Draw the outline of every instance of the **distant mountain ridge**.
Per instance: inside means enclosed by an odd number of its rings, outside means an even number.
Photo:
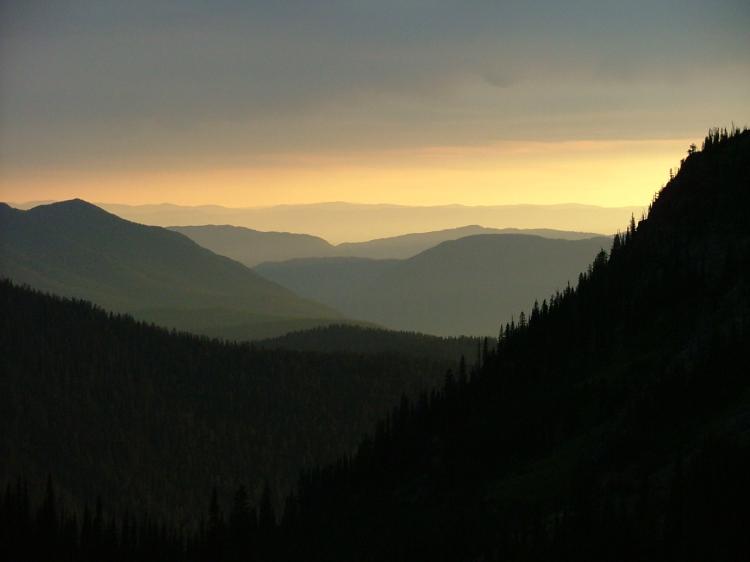
[[[228,225],[203,225],[199,226],[171,226],[167,229],[183,234],[202,246],[222,255],[232,258],[250,267],[266,261],[281,261],[298,258],[327,256],[335,252],[335,247],[323,239],[312,235],[283,232],[263,232],[243,227]]]
[[[186,235],[199,244],[217,253],[234,259],[250,267],[266,262],[284,261],[292,259],[346,257],[380,259],[406,259],[445,241],[480,234],[525,234],[549,238],[574,240],[601,236],[593,233],[560,231],[552,229],[517,229],[513,228],[497,229],[474,225],[436,231],[412,233],[362,242],[347,242],[334,245],[321,238],[309,235],[284,232],[265,232],[229,225],[205,225],[201,226],[172,226],[167,228]]]
[[[574,282],[599,251],[612,245],[609,237],[600,237],[577,240],[557,240],[518,234],[483,234],[446,241],[405,260],[376,260],[360,258],[326,258],[291,260],[287,262],[261,264],[254,269],[260,274],[304,296],[329,305],[349,316],[399,330],[415,331],[446,336],[469,335],[480,336],[495,335],[501,323],[533,304],[534,299]]]
[[[300,232],[319,236],[332,243],[357,242],[400,235],[412,232],[428,232],[474,225],[482,225],[493,228],[514,228],[525,229],[546,228],[567,231],[580,231],[612,234],[634,215],[637,219],[645,210],[644,206],[605,207],[579,204],[470,206],[462,205],[413,206],[333,202],[329,203],[271,206],[273,207],[231,208],[212,205],[190,207],[170,204],[150,205],[127,205],[100,203],[101,207],[124,218],[145,224],[161,226],[184,225],[218,225],[229,224],[246,227],[261,231]]]
[[[16,282],[62,295],[88,299],[111,310],[131,313],[139,318],[167,326],[223,337],[228,331],[241,338],[278,335],[287,331],[344,320],[339,313],[323,305],[306,300],[256,274],[239,263],[203,248],[181,234],[158,227],[136,224],[116,216],[82,200],[38,206],[24,212],[4,205],[0,213],[0,273]]]
[[[528,229],[510,228],[491,228],[479,225],[467,225],[460,227],[429,232],[411,233],[393,237],[381,238],[363,242],[353,242],[342,243],[336,246],[338,255],[383,259],[404,259],[412,257],[441,243],[451,240],[456,240],[469,236],[488,234],[517,234],[538,236],[552,239],[575,240],[598,237],[602,234],[535,228]]]

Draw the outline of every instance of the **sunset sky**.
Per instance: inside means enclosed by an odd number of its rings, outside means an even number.
[[[442,2],[381,0],[376,2],[106,1],[25,1],[0,2],[0,200],[17,202],[80,197],[98,202],[205,204],[247,206],[330,201],[413,204],[582,203],[615,206],[646,204],[692,141],[698,143],[709,126],[750,123],[750,7],[746,0]]]

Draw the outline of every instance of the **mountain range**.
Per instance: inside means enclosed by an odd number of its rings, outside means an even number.
[[[96,203],[101,207],[126,219],[145,224],[160,226],[209,225],[235,225],[262,231],[305,233],[321,237],[332,243],[357,242],[396,236],[411,232],[429,232],[472,225],[482,225],[493,228],[537,229],[542,228],[569,231],[582,231],[609,234],[614,233],[633,216],[640,217],[644,209],[640,206],[610,207],[577,204],[470,206],[461,205],[417,206],[333,202],[324,203],[247,208],[232,208],[215,205],[195,206],[183,206],[171,204],[143,205],[127,205],[107,203]],[[35,203],[17,205],[26,209]]]
[[[535,299],[574,282],[599,251],[611,245],[611,239],[606,237],[565,240],[517,234],[482,234],[445,241],[406,260],[375,260],[359,258],[313,258],[261,264],[254,269],[265,277],[303,296],[328,305],[351,317],[399,330],[416,331],[446,336],[473,335],[477,336],[496,335],[500,325],[533,304]]]
[[[27,284],[38,289],[89,300],[114,311],[131,313],[139,318],[167,326],[211,335],[243,339],[274,336],[295,329],[345,321],[342,315],[328,307],[299,297],[288,290],[260,276],[239,263],[203,248],[181,234],[158,227],[140,225],[120,218],[81,200],[38,206],[26,211],[14,209],[3,203],[0,207],[0,273],[18,283]]]
[[[13,281],[58,294],[86,299],[117,312],[125,312],[166,327],[237,340],[267,338],[302,329],[337,323],[369,323],[394,329],[448,336],[494,334],[501,322],[530,304],[535,296],[555,289],[576,278],[594,254],[610,240],[584,233],[543,230],[528,231],[555,238],[504,233],[509,231],[473,226],[334,246],[314,236],[254,231],[242,227],[208,226],[162,228],[130,222],[79,199],[18,210],[5,205],[0,208],[0,271]],[[307,253],[411,256],[406,259],[327,257],[262,263],[253,271],[230,257],[252,263],[265,257],[294,256]]]
[[[474,225],[423,233],[412,233],[360,242],[346,242],[335,245],[329,243],[321,238],[309,235],[284,232],[265,232],[229,225],[206,225],[202,226],[173,226],[168,228],[189,237],[199,244],[219,254],[224,255],[252,267],[264,262],[283,261],[293,259],[327,257],[353,257],[377,259],[406,259],[445,241],[481,234],[525,234],[557,239],[575,240],[600,236],[592,233],[572,232],[549,229],[517,229],[513,228],[497,229]]]

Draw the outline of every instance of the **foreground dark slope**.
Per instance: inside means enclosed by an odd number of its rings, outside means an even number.
[[[488,352],[481,370],[449,380],[442,391],[402,405],[353,458],[301,478],[299,493],[289,501],[279,544],[279,559],[333,560],[745,560],[750,544],[746,526],[750,518],[750,388],[746,352],[750,337],[750,235],[746,226],[750,203],[750,131],[729,136],[711,133],[703,151],[691,155],[654,202],[647,218],[616,239],[610,257],[600,255],[575,289],[557,295],[505,332],[496,352]]]
[[[266,480],[279,494],[284,492],[303,466],[329,461],[351,450],[364,433],[394,405],[402,393],[435,385],[454,362],[387,353],[310,353],[278,350],[268,351],[170,332],[107,313],[86,303],[47,296],[1,281],[0,286],[0,355],[0,483],[21,474],[35,483],[52,474],[66,500],[91,502],[100,494],[108,506],[165,516],[173,523],[199,520],[214,484],[223,497],[244,483],[255,502]]]
[[[20,211],[3,204],[0,208],[0,274],[15,281],[58,294],[90,300],[109,309],[134,314],[139,318],[164,325],[216,336],[248,337],[269,336],[342,318],[339,314],[327,307],[301,298],[287,290],[262,278],[241,264],[206,250],[180,234],[161,228],[141,225],[124,220],[80,199]]]
[[[578,240],[564,240],[517,234],[483,234],[446,241],[407,260],[372,260],[357,258],[324,258],[262,264],[255,269],[260,274],[306,297],[330,305],[350,317],[372,322],[394,329],[416,331],[447,336],[470,335],[479,336],[496,335],[499,324],[533,303],[534,299],[563,287],[585,269],[599,250],[612,244],[610,238],[600,237]]]

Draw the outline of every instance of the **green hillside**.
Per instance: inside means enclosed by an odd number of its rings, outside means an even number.
[[[81,200],[45,205],[22,211],[3,205],[0,211],[0,273],[14,281],[57,294],[87,299],[112,310],[131,313],[142,319],[157,322],[161,325],[221,336],[231,334],[242,339],[279,334],[291,330],[343,320],[341,315],[328,307],[302,298],[254,273],[243,265],[202,248],[183,235],[161,228],[141,225],[121,219]]]

